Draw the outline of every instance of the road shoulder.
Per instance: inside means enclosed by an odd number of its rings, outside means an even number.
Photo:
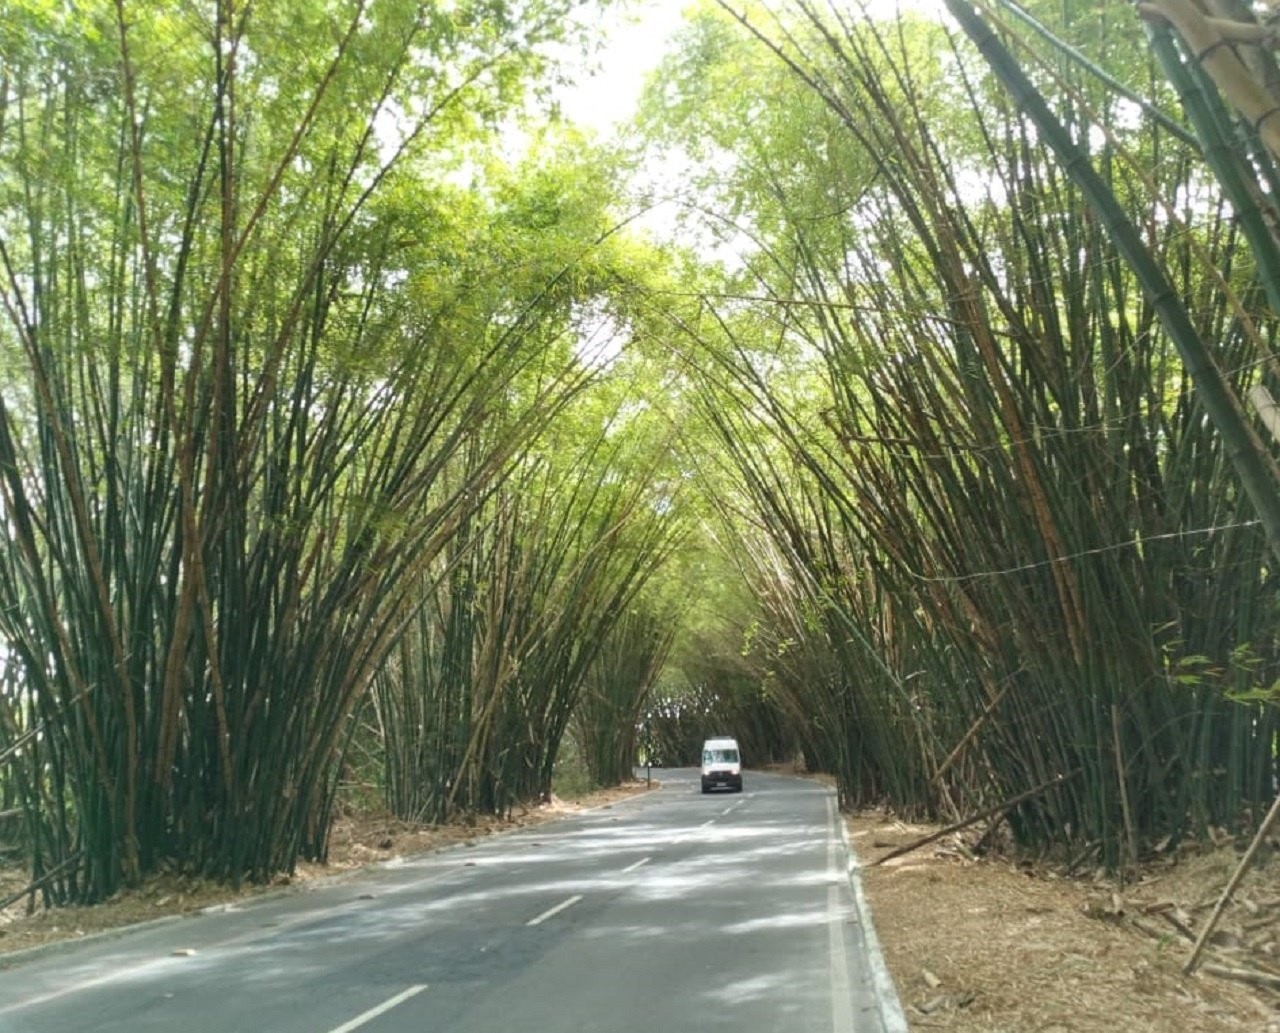
[[[1187,978],[1179,972],[1187,950],[1175,938],[1155,939],[1123,920],[1124,900],[1109,883],[1066,879],[999,860],[973,860],[947,839],[874,868],[875,859],[932,831],[928,826],[903,824],[877,812],[845,816],[849,835],[862,867],[859,874],[889,970],[900,994],[910,1031],[945,1029],[960,1033],[1169,1033],[1255,1033],[1280,1031],[1277,1015],[1246,986],[1206,976]]]

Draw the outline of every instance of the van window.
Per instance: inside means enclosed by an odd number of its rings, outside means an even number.
[[[703,751],[703,764],[724,763],[737,763],[739,760],[738,750],[730,748],[728,749],[709,749]]]

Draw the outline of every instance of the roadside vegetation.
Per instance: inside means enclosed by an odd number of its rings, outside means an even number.
[[[1256,830],[1276,795],[1280,474],[1267,430],[1280,290],[1279,177],[1262,101],[1280,106],[1280,78],[1263,29],[1243,6],[1210,23],[1174,4],[989,5],[876,20],[827,3],[695,6],[621,143],[601,143],[545,114],[546,88],[591,24],[573,0],[423,5],[402,0],[10,3],[0,27],[0,836],[45,904],[99,901],[162,870],[258,883],[325,855],[338,816],[374,807],[407,824],[498,816],[550,796],[559,777],[607,785],[629,779],[633,763],[690,764],[706,735],[733,731],[752,763],[795,762],[833,777],[843,801],[946,824],[989,812],[992,842],[1118,871],[1187,840]],[[675,214],[670,240],[636,220],[651,209]],[[1240,74],[1213,80],[1228,53]]]
[[[650,96],[645,122],[656,139],[684,152],[725,200],[720,225],[732,225],[744,260],[683,330],[697,342],[691,383],[702,434],[714,439],[719,527],[754,598],[740,635],[740,662],[794,722],[816,767],[834,773],[847,803],[887,802],[907,814],[952,820],[1040,788],[1001,816],[1021,846],[1093,852],[1111,867],[1134,861],[1153,844],[1258,820],[1274,794],[1276,714],[1267,698],[1276,673],[1274,550],[1222,429],[1210,417],[1175,334],[1193,335],[1231,398],[1270,378],[1271,303],[1260,275],[1276,244],[1242,234],[1233,213],[1264,196],[1265,185],[1234,197],[1211,179],[1195,137],[1119,93],[1171,105],[1170,86],[1148,52],[1132,44],[1142,25],[1111,29],[1128,11],[1093,5],[1069,21],[1082,53],[1033,35],[1035,75],[1108,200],[1169,288],[1157,297],[1104,221],[1097,200],[1072,182],[1023,104],[997,87],[962,37],[925,18],[878,25],[802,4],[788,23],[709,10],[694,21]],[[1274,474],[1271,452],[1254,433],[1255,460]],[[722,88],[732,79],[759,83],[750,93]],[[1238,132],[1223,106],[1215,128]],[[1174,70],[1193,79],[1200,73],[1178,57]],[[1256,174],[1273,175],[1265,152]]]

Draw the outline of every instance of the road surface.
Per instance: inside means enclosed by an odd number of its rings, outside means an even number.
[[[905,1033],[898,1002],[868,939],[847,873],[845,845],[832,794],[817,782],[746,772],[744,793],[701,795],[696,770],[662,770],[660,790],[549,824],[320,883],[303,892],[257,898],[220,911],[60,947],[0,969],[0,1033],[423,1033],[573,1033],[733,1030],[737,1033]]]

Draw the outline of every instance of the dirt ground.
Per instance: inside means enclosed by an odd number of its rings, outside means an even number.
[[[965,1033],[1280,1033],[1280,858],[1267,859],[1246,878],[1219,927],[1201,973],[1189,978],[1181,973],[1194,940],[1235,867],[1242,846],[1225,837],[1212,847],[1174,852],[1132,874],[1125,887],[1098,871],[1081,878],[1064,878],[1056,868],[973,858],[966,842],[955,835],[875,867],[875,860],[934,831],[926,826],[908,825],[879,814],[860,814],[846,819],[877,932],[912,1031],[948,1030]]]
[[[1099,871],[1067,879],[1055,868],[973,857],[969,840],[954,835],[876,867],[876,859],[934,830],[869,812],[846,818],[876,929],[913,1033],[937,1030],[980,1033],[1280,1033],[1280,857],[1268,857],[1247,876],[1224,919],[1200,974],[1189,978],[1180,973],[1192,943],[1236,864],[1240,845],[1225,837],[1212,848],[1176,851],[1133,874],[1123,888]],[[502,829],[536,824],[645,791],[641,782],[526,811],[507,823],[421,828],[385,819],[342,820],[335,826],[328,865],[302,865],[293,878],[236,893],[221,885],[166,874],[99,906],[27,913],[27,898],[0,911],[0,968],[7,953],[161,917],[188,914],[235,899],[398,857],[476,839]],[[0,900],[24,888],[25,874],[0,868]]]

